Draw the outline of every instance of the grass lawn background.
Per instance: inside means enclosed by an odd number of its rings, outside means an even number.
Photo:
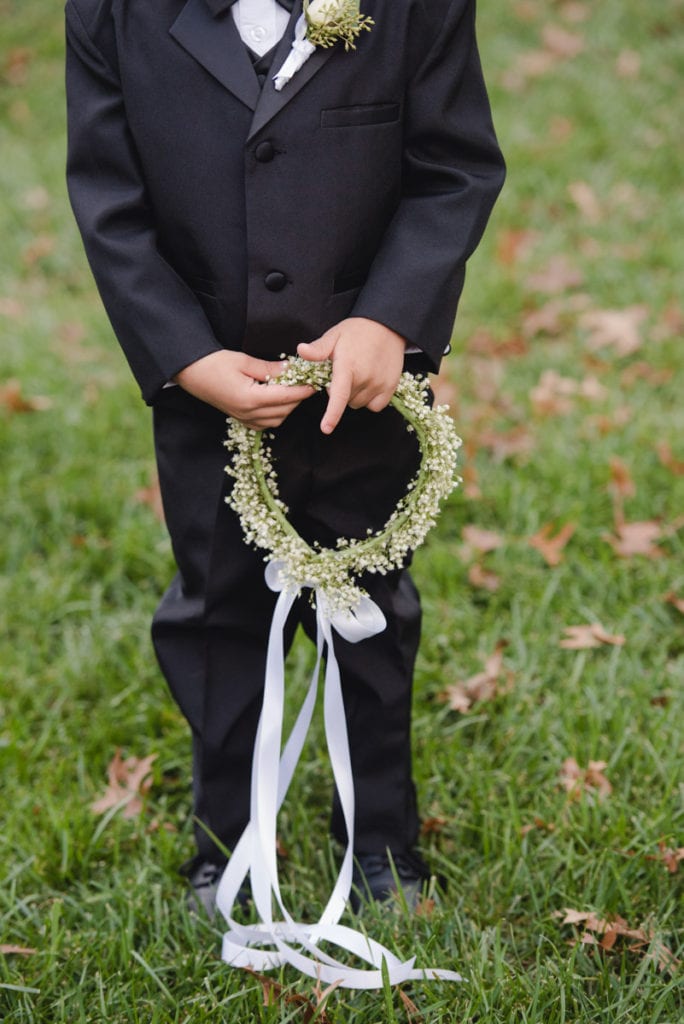
[[[509,177],[486,238],[473,260],[440,393],[449,400],[465,442],[464,481],[414,565],[425,606],[425,637],[415,682],[415,771],[427,828],[422,847],[450,886],[421,916],[369,914],[369,933],[421,965],[456,966],[470,979],[462,986],[420,984],[389,993],[332,993],[317,1019],[357,1024],[400,1021],[676,1024],[682,1017],[681,967],[657,965],[665,949],[682,959],[682,867],[668,872],[664,851],[683,847],[682,711],[684,596],[684,434],[681,269],[684,252],[680,99],[684,6],[679,0],[568,2],[480,0],[481,47]],[[312,984],[285,970],[267,1006],[259,981],[219,963],[220,930],[188,921],[175,868],[192,851],[186,730],[155,666],[148,638],[148,620],[173,570],[168,540],[149,499],[154,476],[149,422],[94,292],[65,196],[61,7],[44,0],[0,0],[0,769],[2,782],[0,944],[34,952],[0,952],[0,1017],[8,1022],[305,1022],[316,999]],[[335,853],[325,839],[330,789],[322,732],[318,725],[280,822],[285,890],[295,916],[320,910],[334,876]],[[133,819],[91,812],[117,747],[127,756],[157,755],[143,814]],[[565,908],[623,921],[650,936],[645,945],[620,936],[611,950],[569,942],[583,931],[562,923]],[[490,661],[488,695],[462,714],[440,699],[446,688],[473,678],[503,643],[499,664]],[[547,524],[575,526],[560,563],[551,567],[528,539]],[[649,522],[657,551],[619,558],[616,526]],[[559,646],[567,627],[593,623],[625,641],[576,651]],[[560,773],[569,758],[586,774],[590,762],[606,762],[568,792]],[[290,658],[293,686],[303,686],[311,653],[299,644]]]

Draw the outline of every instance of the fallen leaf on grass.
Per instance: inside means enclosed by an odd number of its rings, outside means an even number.
[[[610,472],[610,478],[609,489],[614,494],[622,498],[635,496],[636,492],[636,487],[632,476],[628,467],[625,462],[618,457],[612,457],[609,464]]]
[[[625,389],[633,387],[638,380],[642,380],[655,386],[659,386],[668,382],[673,377],[673,369],[658,368],[654,367],[646,361],[640,360],[631,364],[624,369],[620,376],[620,384]]]
[[[5,316],[11,319],[19,320],[25,315],[25,307],[17,300],[11,297],[4,296],[0,298],[0,315]]]
[[[422,836],[426,836],[434,834],[439,834],[444,830],[449,820],[440,816],[433,816],[422,821],[420,831]]]
[[[22,260],[25,266],[32,267],[46,257],[52,254],[56,246],[56,237],[48,235],[38,235],[23,251],[22,256]]]
[[[665,602],[671,605],[684,615],[684,598],[679,597],[672,591],[664,596]]]
[[[302,1013],[301,1020],[306,1024],[314,1020],[322,1024],[330,1024],[330,1019],[325,1010],[323,1004],[325,1000],[338,983],[332,985],[320,992],[320,984],[313,990],[316,1003],[299,993],[287,992],[282,984],[267,976],[259,973],[247,967],[247,971],[261,984],[263,997],[263,1005],[267,1007],[277,1005],[281,1003],[285,1006],[301,1007]]]
[[[684,861],[684,847],[674,849],[667,847],[664,842],[658,842],[659,854],[652,854],[646,855],[646,859],[661,862],[670,874],[674,874],[678,872],[680,862]]]
[[[404,991],[399,987],[399,995],[406,1011],[409,1024],[421,1024],[424,1020],[416,1005]]]
[[[587,223],[591,224],[595,224],[601,221],[603,216],[603,211],[601,205],[595,192],[591,185],[583,181],[578,181],[571,183],[568,187],[568,191],[579,212]]]
[[[625,919],[619,916],[604,919],[599,917],[593,912],[581,912],[567,908],[563,911],[557,912],[554,916],[562,918],[562,924],[581,926],[585,929],[573,944],[595,945],[607,952],[613,951],[620,939],[630,940],[631,944],[626,947],[630,952],[641,953],[648,959],[655,960],[659,971],[673,973],[681,965],[673,954],[656,936],[653,928],[631,928]]]
[[[13,86],[22,86],[26,83],[28,75],[28,68],[34,56],[33,51],[25,47],[17,47],[10,49],[3,61],[2,74],[6,81]]]
[[[684,460],[679,460],[674,457],[670,446],[667,441],[660,441],[656,446],[656,450],[659,460],[664,467],[669,470],[675,475],[679,476],[684,475]]]
[[[615,64],[617,76],[624,79],[635,79],[639,77],[641,70],[641,56],[636,50],[625,49],[620,52],[616,60]]]
[[[541,374],[539,382],[530,392],[530,398],[535,412],[539,415],[563,415],[572,411],[574,407],[573,398],[577,396],[589,400],[604,400],[607,396],[608,392],[604,385],[594,376],[589,376],[580,381],[562,376],[553,370],[546,370]]]
[[[581,799],[582,794],[594,788],[598,791],[599,799],[604,799],[612,793],[612,785],[603,773],[608,763],[601,761],[589,761],[587,769],[581,769],[574,758],[567,758],[563,763],[559,777],[560,783],[573,800]]]
[[[463,526],[462,535],[464,542],[464,554],[466,558],[472,557],[472,553],[476,552],[484,554],[497,549],[503,546],[505,542],[502,536],[492,531],[486,530],[471,524]]]
[[[504,431],[499,431],[492,429],[487,429],[477,434],[476,439],[478,445],[481,449],[490,451],[495,461],[500,463],[516,456],[527,456],[532,452],[535,446],[535,440],[525,425],[521,424]]]
[[[553,822],[547,822],[538,817],[534,817],[533,823],[529,823],[521,827],[521,836],[523,837],[535,830],[545,831],[551,833],[555,832],[556,826]]]
[[[527,229],[506,229],[499,232],[496,242],[496,257],[501,264],[509,266],[514,265],[527,255],[536,243],[539,237],[538,232]]]
[[[422,917],[429,918],[433,915],[436,905],[435,900],[428,897],[422,896],[416,906],[415,911],[416,915]]]
[[[508,359],[526,355],[529,350],[528,342],[521,336],[516,334],[502,339],[496,338],[484,329],[480,329],[471,336],[467,344],[467,351],[476,356],[497,359]]]
[[[663,536],[663,530],[661,525],[654,521],[637,521],[635,522],[618,522],[615,529],[615,536],[608,534],[603,534],[603,539],[610,544],[617,555],[622,558],[641,556],[654,560],[664,556],[664,551],[654,543]]]
[[[12,379],[0,387],[0,406],[12,414],[47,410],[53,404],[49,398],[43,396],[25,397],[19,381]]]
[[[140,814],[143,805],[142,798],[149,791],[152,781],[151,768],[158,755],[153,754],[141,759],[131,756],[123,761],[120,749],[117,749],[108,767],[108,785],[104,795],[91,804],[91,811],[96,814],[101,814],[114,807],[121,804],[123,817],[131,818]]]
[[[158,476],[154,473],[148,486],[141,488],[135,492],[134,497],[135,501],[148,506],[152,511],[156,519],[160,522],[164,523],[164,512]]]
[[[36,954],[38,950],[31,948],[8,944],[0,944],[0,954],[5,955],[9,955],[30,956]]]
[[[580,326],[588,330],[587,346],[594,351],[606,347],[613,347],[617,355],[621,357],[628,356],[639,350],[643,343],[641,327],[648,314],[647,308],[641,304],[621,309],[593,310],[585,312],[579,319]]]
[[[621,406],[616,408],[609,414],[597,414],[587,417],[584,422],[587,427],[591,430],[596,429],[601,435],[605,435],[619,429],[621,429],[632,419],[632,409],[628,406]]]
[[[498,575],[484,568],[481,563],[475,562],[470,567],[468,571],[468,580],[472,586],[494,593],[500,588],[501,580]]]
[[[528,539],[528,544],[538,550],[549,566],[556,567],[563,559],[563,550],[574,533],[577,525],[573,523],[567,523],[553,536],[554,523],[547,523],[537,533]]]
[[[528,276],[526,284],[529,289],[547,294],[559,294],[583,284],[585,275],[562,254],[551,258],[543,269]]]
[[[507,641],[499,641],[492,655],[486,658],[484,670],[465,680],[448,686],[436,697],[440,702],[448,704],[449,709],[461,713],[466,713],[475,703],[490,701],[497,696],[510,692],[514,677],[511,671],[503,671],[503,651],[507,645]]]
[[[463,467],[461,474],[462,482],[462,493],[467,499],[474,500],[478,500],[483,496],[478,481],[478,473],[477,469],[471,462]]]
[[[626,638],[622,635],[610,635],[599,623],[592,623],[565,627],[563,632],[567,635],[559,643],[560,648],[577,650],[594,648],[606,645],[623,646]]]

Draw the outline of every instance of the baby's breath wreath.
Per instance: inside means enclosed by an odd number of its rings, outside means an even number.
[[[287,518],[288,509],[279,496],[276,471],[270,449],[264,443],[263,432],[250,429],[234,419],[229,419],[226,446],[233,456],[225,471],[234,478],[234,486],[226,500],[238,515],[246,542],[266,550],[265,561],[277,561],[284,588],[298,591],[307,586],[324,594],[332,612],[353,608],[365,593],[357,581],[363,573],[386,573],[401,566],[409,553],[420,545],[436,521],[441,503],[460,481],[455,475],[458,450],[461,444],[446,406],[429,406],[427,379],[404,372],[390,404],[407,420],[407,430],[415,432],[421,453],[419,470],[382,529],[361,539],[338,538],[335,548],[312,547],[299,535]],[[320,391],[331,382],[332,362],[309,362],[294,356],[277,380],[279,384],[295,385],[308,384]]]

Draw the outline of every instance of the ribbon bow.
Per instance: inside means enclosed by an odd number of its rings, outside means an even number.
[[[284,587],[280,563],[272,560],[265,571],[268,588],[279,594],[274,611],[268,645],[263,706],[256,737],[252,771],[250,821],[237,844],[219,884],[216,905],[230,925],[223,938],[222,959],[230,965],[263,971],[290,964],[311,978],[353,989],[373,989],[383,987],[383,960],[391,984],[424,979],[463,980],[455,971],[414,968],[415,957],[403,962],[388,949],[358,931],[339,924],[351,890],[353,860],[354,798],[352,770],[339,669],[334,650],[333,629],[350,642],[359,642],[384,630],[387,624],[381,609],[366,595],[353,609],[332,612],[324,591],[316,589],[317,659],[309,687],[281,757],[284,699],[284,658],[283,630],[298,591]],[[327,646],[324,688],[324,716],[327,745],[349,841],[336,884],[319,921],[313,924],[296,922],[285,907],[280,890],[276,854],[276,817],[287,793],[306,738],[315,705],[322,657]],[[243,926],[230,917],[232,909],[248,871],[259,923]],[[319,942],[330,942],[368,962],[372,969],[351,968],[319,949]],[[273,920],[273,896],[283,919]]]

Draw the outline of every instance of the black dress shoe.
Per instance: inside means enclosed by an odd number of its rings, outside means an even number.
[[[213,920],[216,912],[216,896],[219,884],[225,868],[225,863],[217,864],[195,858],[181,868],[181,872],[187,878],[190,889],[186,897],[186,903],[189,913],[196,915],[206,914],[209,920]],[[248,908],[251,898],[251,891],[247,885],[243,884],[238,893],[237,902],[242,911]]]
[[[371,900],[384,903],[399,895],[400,905],[403,898],[409,910],[415,910],[431,876],[430,870],[419,854],[413,850],[400,853],[366,854],[356,854],[353,872],[350,902],[352,910],[357,914],[363,905]]]

